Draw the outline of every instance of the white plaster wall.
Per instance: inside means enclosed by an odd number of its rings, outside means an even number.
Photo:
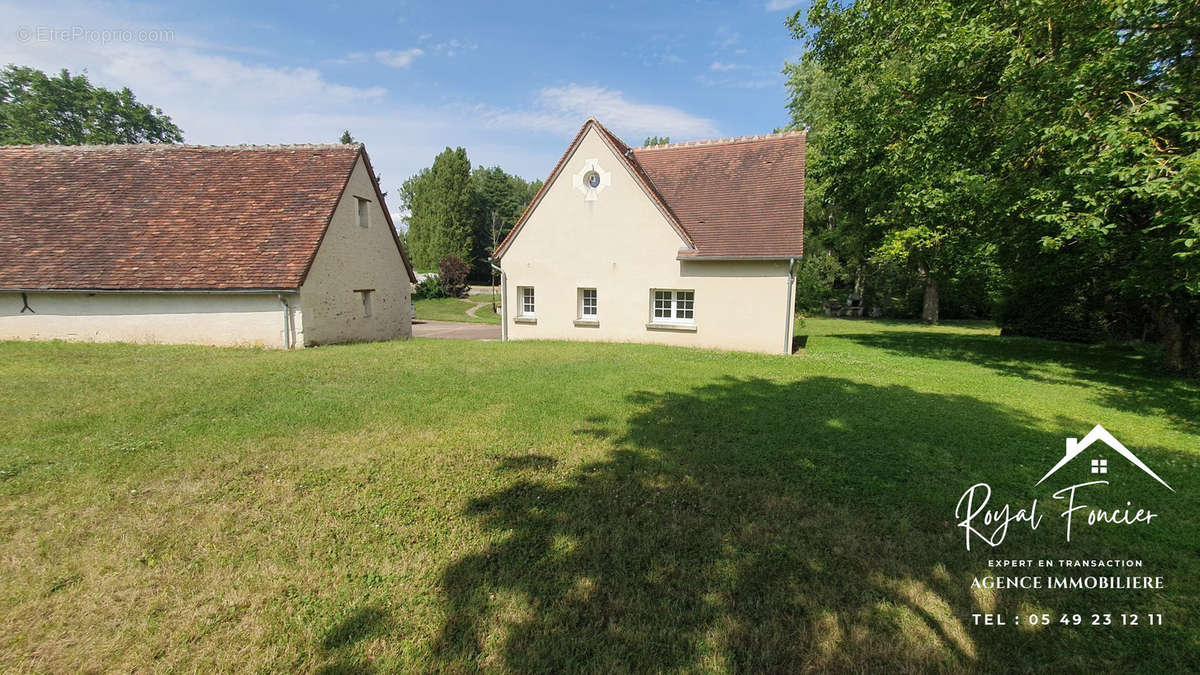
[[[284,310],[275,294],[169,293],[133,293],[31,292],[26,294],[33,312],[23,312],[20,293],[0,293],[0,339],[60,340],[110,342],[203,344],[229,346],[258,346],[280,348],[284,346]],[[294,294],[290,296],[296,329],[301,325],[300,310]]]
[[[501,259],[507,278],[508,339],[552,339],[642,342],[773,353],[790,352],[792,303],[787,261],[677,261],[676,256],[684,241],[594,129],[590,130]],[[649,329],[653,288],[695,290],[695,333]],[[590,203],[572,184],[572,178],[592,157],[611,174],[611,183]],[[599,327],[577,327],[577,288],[597,288]],[[537,324],[517,323],[520,312],[519,286],[535,287]]]
[[[403,260],[397,248],[365,165],[360,158],[334,214],[332,221],[300,292],[303,314],[304,345],[406,338],[411,338],[410,283]],[[357,203],[355,196],[370,199],[370,225],[366,228],[359,227],[357,219]],[[371,317],[364,316],[361,297],[354,289],[373,289]]]

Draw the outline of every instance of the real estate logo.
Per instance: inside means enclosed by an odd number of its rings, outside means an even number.
[[[1098,424],[1080,441],[1076,438],[1066,438],[1066,454],[1035,484],[1039,485],[1065,465],[1097,441],[1102,441],[1113,450],[1154,479],[1173,492],[1171,487],[1135,455],[1102,426]],[[1108,474],[1107,459],[1091,459],[1091,474]]]
[[[1102,426],[1098,424],[1081,440],[1073,437],[1066,438],[1066,452],[1034,486],[1038,487],[1090,448],[1097,447],[1090,460],[1090,474],[1101,478],[1064,487],[1052,493],[1053,499],[1066,502],[1066,508],[1058,515],[1065,523],[1065,537],[1067,542],[1071,541],[1072,527],[1083,521],[1089,526],[1100,525],[1145,525],[1161,515],[1147,509],[1135,507],[1132,500],[1127,500],[1125,506],[1109,509],[1092,506],[1081,501],[1084,489],[1110,485],[1110,466],[1108,457],[1097,456],[1100,446],[1105,446],[1169,490],[1175,492],[1173,488]],[[1038,499],[1034,499],[1028,507],[1015,509],[1009,503],[997,508],[991,505],[992,488],[986,483],[977,483],[965,491],[957,503],[955,513],[957,525],[964,530],[966,548],[971,551],[972,541],[981,541],[992,547],[999,546],[1005,539],[1011,524],[1026,524],[1033,531],[1043,524],[1043,516],[1039,511]]]

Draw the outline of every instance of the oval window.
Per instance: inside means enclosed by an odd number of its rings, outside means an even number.
[[[600,176],[598,172],[594,171],[590,171],[585,175],[584,180],[585,184],[592,188],[597,188],[600,184]]]

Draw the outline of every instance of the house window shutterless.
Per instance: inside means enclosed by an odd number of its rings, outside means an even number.
[[[526,317],[531,317],[535,316],[535,295],[533,287],[520,287],[521,316]]]
[[[586,320],[597,320],[598,302],[597,290],[593,288],[584,288],[580,289],[579,302],[579,318]]]
[[[693,290],[653,290],[653,301],[652,320],[656,323],[684,323],[689,324],[694,322],[694,314],[695,294]]]

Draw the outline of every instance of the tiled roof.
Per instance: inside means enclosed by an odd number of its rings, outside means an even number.
[[[147,144],[96,146],[0,146],[0,289],[178,290],[295,289],[301,285],[359,154],[366,154],[360,145],[237,146],[223,147]]]
[[[632,152],[634,161],[645,173],[695,243],[697,250],[680,253],[680,257],[801,257],[803,252],[805,132],[786,132],[768,135],[634,148]]]
[[[595,119],[588,119],[520,219],[496,252],[502,255],[584,135],[592,125],[607,140],[687,243],[679,258],[787,258],[803,256],[805,137],[804,131],[630,148]]]

